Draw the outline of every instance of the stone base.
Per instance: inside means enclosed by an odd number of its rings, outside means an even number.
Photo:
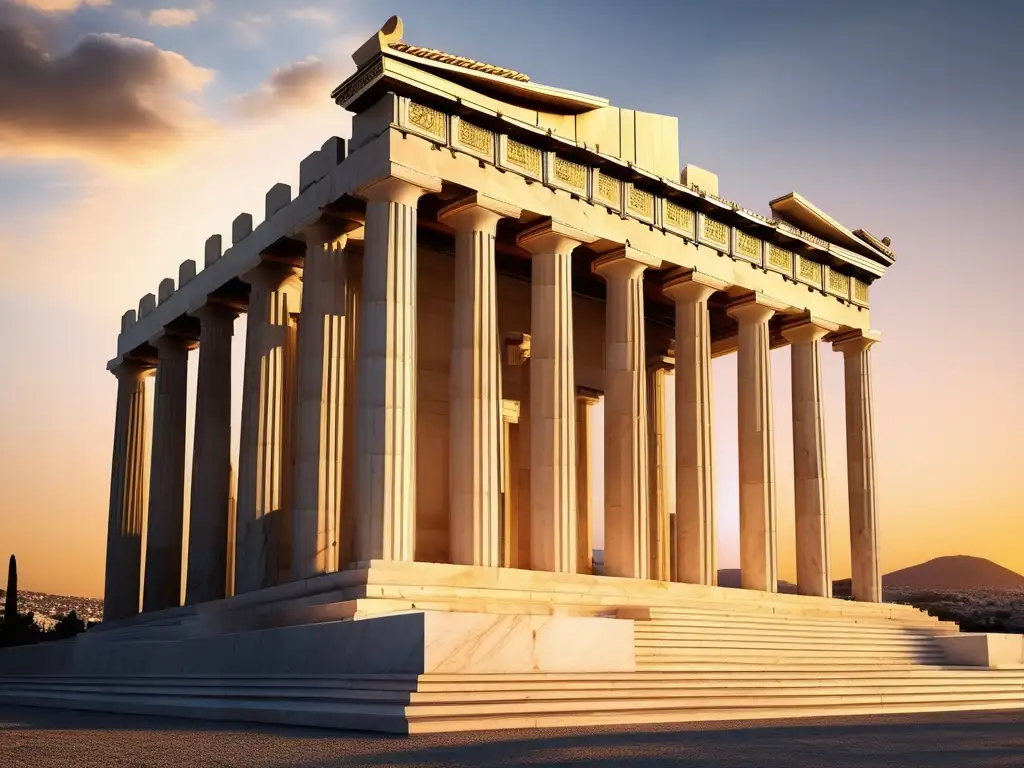
[[[1024,669],[1024,634],[966,633],[939,638],[939,642],[949,662],[956,665],[998,668]]]

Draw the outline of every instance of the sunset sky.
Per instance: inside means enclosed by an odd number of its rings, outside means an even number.
[[[17,553],[22,589],[81,595],[101,595],[116,380],[104,368],[113,355],[120,316],[189,257],[201,263],[203,241],[245,210],[262,219],[264,192],[280,180],[297,188],[299,161],[332,135],[349,136],[350,119],[328,95],[354,69],[349,54],[394,12],[404,17],[406,40],[522,71],[538,82],[607,97],[614,105],[679,116],[681,160],[717,172],[722,195],[765,214],[772,198],[797,190],[848,226],[890,236],[899,261],[872,291],[872,324],[884,337],[874,351],[876,441],[883,570],[889,571],[939,555],[971,553],[1024,573],[1024,94],[1024,3],[926,0],[663,2],[538,1],[285,2],[273,0],[0,0],[0,450],[0,556]],[[721,566],[738,566],[735,358],[714,363]],[[841,356],[823,350],[835,577],[849,576]],[[782,577],[794,578],[789,353],[773,352]],[[236,372],[240,372],[244,323],[236,331]]]

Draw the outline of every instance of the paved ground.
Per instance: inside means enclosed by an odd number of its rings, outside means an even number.
[[[13,768],[213,767],[267,768],[336,766],[417,768],[421,766],[550,766],[559,765],[643,768],[668,766],[726,768],[926,768],[1020,768],[1024,763],[1024,712],[1005,712],[709,724],[621,729],[543,729],[435,736],[385,737],[307,729],[211,724],[194,721],[0,707],[0,767]]]

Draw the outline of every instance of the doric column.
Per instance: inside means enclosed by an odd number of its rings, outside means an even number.
[[[357,513],[358,517],[355,560],[413,561],[415,540],[417,328],[416,317],[417,204],[424,192],[440,190],[439,181],[424,177],[419,184],[390,176],[361,191],[367,202],[360,320],[356,452]]]
[[[605,336],[605,533],[604,562],[606,575],[643,579],[648,578],[650,570],[648,502],[649,479],[648,462],[646,355],[643,290],[644,268],[661,263],[627,246],[597,259],[592,266],[594,272],[603,276],[607,285]]]
[[[852,593],[854,600],[868,602],[881,602],[883,597],[879,556],[874,463],[874,429],[870,348],[879,338],[878,333],[867,331],[854,331],[835,338],[832,348],[844,354],[848,485],[851,541]]]
[[[291,407],[294,395],[294,364],[295,324],[293,315],[299,311],[301,291],[298,269],[274,262],[263,262],[243,277],[250,285],[242,399],[236,520],[235,593],[239,594],[273,585],[286,578],[291,552],[290,531],[287,508],[291,476]]]
[[[501,485],[500,468],[502,412],[496,289],[495,238],[497,222],[503,217],[518,218],[521,211],[477,193],[443,208],[438,218],[456,231],[455,279],[450,386],[449,547],[451,563],[495,567],[500,564],[500,519]]]
[[[799,594],[827,597],[832,595],[830,558],[827,474],[819,340],[832,329],[812,319],[806,319],[783,329],[782,334],[791,344],[791,366],[797,584]]]
[[[181,597],[184,484],[186,437],[187,381],[189,340],[163,332],[152,343],[158,353],[155,385],[151,466],[143,604],[143,611],[159,610],[180,605]]]
[[[231,462],[231,353],[233,329],[237,311],[225,305],[208,302],[191,313],[200,320],[200,338],[192,465],[188,560],[186,571],[186,605],[224,598],[227,587],[227,559]]]
[[[759,296],[751,296],[731,305],[727,313],[739,322],[739,345],[737,362],[740,505],[741,588],[772,592],[777,592],[777,553],[776,526],[777,510],[771,381],[769,319],[775,314],[775,307],[762,303]]]
[[[341,568],[342,526],[351,525],[344,510],[344,451],[348,351],[345,345],[352,339],[348,329],[349,290],[347,284],[347,237],[332,225],[321,223],[306,229],[306,250],[302,281],[303,287],[302,307],[297,344],[297,392],[295,460],[292,509],[293,531],[292,576],[297,580]]]
[[[141,553],[148,456],[146,450],[146,402],[145,379],[151,371],[151,366],[119,359],[110,369],[118,381],[115,417],[106,556],[103,621],[113,621],[137,614],[139,609],[141,566]]]
[[[591,242],[593,238],[550,219],[542,221],[520,233],[517,243],[532,254],[530,385],[530,544],[530,567],[535,571],[574,572],[577,564],[575,379],[573,367],[573,339],[571,257],[573,249],[583,242]]]
[[[593,407],[600,401],[598,393],[579,387],[576,401],[577,457],[576,477],[577,481],[577,573],[588,574],[593,573],[593,550],[591,500],[590,488],[593,477],[592,422]]]
[[[666,378],[674,369],[673,358],[663,355],[647,360],[647,378],[648,386],[647,399],[649,415],[649,474],[650,478],[649,493],[650,575],[652,579],[667,581],[671,579],[671,565],[672,549],[670,535],[670,525],[675,505],[674,489],[670,485],[670,474],[668,444],[670,439],[666,415]]]
[[[675,578],[680,582],[710,585],[717,585],[715,486],[713,443],[710,329],[708,299],[716,291],[726,287],[725,283],[700,273],[689,272],[673,275],[662,288],[675,303],[675,404],[676,438]]]

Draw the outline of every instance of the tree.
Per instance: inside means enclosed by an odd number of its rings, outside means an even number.
[[[17,618],[17,569],[16,556],[12,554],[9,561],[9,568],[7,586],[5,601],[4,615],[6,622],[14,622]]]
[[[53,639],[65,639],[70,638],[85,631],[86,627],[85,622],[72,610],[66,615],[59,618],[55,625],[49,633]]]

